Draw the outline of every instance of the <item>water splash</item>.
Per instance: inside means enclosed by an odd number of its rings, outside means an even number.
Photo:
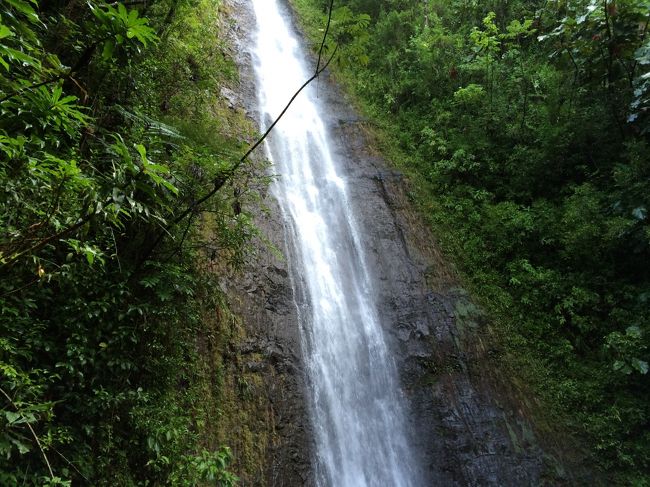
[[[420,484],[407,441],[396,371],[385,342],[374,302],[371,277],[365,262],[364,251],[344,180],[331,153],[327,131],[319,113],[320,107],[314,90],[310,87],[298,97],[273,132],[266,145],[267,155],[273,162],[280,177],[273,187],[285,218],[295,258],[291,265],[295,292],[300,316],[303,351],[308,372],[311,416],[315,433],[317,483],[322,486],[343,487],[413,487]],[[305,57],[276,0],[252,0],[258,25],[255,51],[257,84],[262,130],[281,112],[285,104],[309,75],[305,65]]]

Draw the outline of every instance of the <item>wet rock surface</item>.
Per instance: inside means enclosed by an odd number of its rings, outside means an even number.
[[[266,463],[259,466],[263,472],[237,472],[242,478],[240,485],[282,487],[313,485],[311,460],[312,456],[312,435],[308,418],[307,404],[304,399],[305,377],[302,364],[299,325],[288,268],[289,254],[285,244],[284,228],[279,207],[262,184],[259,189],[262,199],[260,206],[249,210],[255,213],[255,224],[268,241],[259,243],[256,255],[251,257],[243,271],[223,278],[222,287],[228,297],[230,308],[241,318],[246,336],[237,344],[235,353],[243,373],[250,372],[262,380],[248,393],[255,396],[250,402],[260,401],[266,411],[260,411],[253,429],[265,443]],[[226,35],[229,52],[239,66],[239,87],[222,90],[222,95],[234,109],[244,110],[257,127],[256,98],[253,76],[253,61],[250,49],[254,43],[253,36],[255,21],[249,2],[245,0],[228,0],[224,2],[227,14],[228,28]],[[258,161],[265,157],[261,147],[251,158]],[[233,447],[233,455],[237,457],[238,451]]]
[[[496,376],[490,368],[490,353],[479,338],[488,321],[448,269],[424,223],[413,210],[406,193],[405,179],[375,152],[364,120],[355,113],[339,88],[324,73],[319,80],[319,95],[329,110],[324,115],[336,157],[340,161],[363,234],[369,267],[374,273],[379,313],[402,378],[404,399],[408,406],[412,440],[426,474],[428,486],[526,486],[547,483],[548,457],[540,447],[532,427],[512,395],[507,393],[507,380]],[[258,213],[257,224],[270,241],[285,254],[284,259],[262,245],[256,258],[240,276],[223,282],[235,310],[241,315],[247,330],[247,340],[238,347],[241,356],[260,354],[264,359],[245,362],[247,367],[261,374],[265,382],[258,392],[267,398],[274,426],[263,480],[267,486],[292,486],[313,485],[312,459],[313,451],[305,390],[305,371],[301,360],[300,333],[287,261],[293,257],[286,245],[281,212],[270,194],[263,201],[270,211]],[[234,55],[240,67],[241,85],[237,94],[223,93],[233,105],[240,104],[255,119],[255,97],[250,49],[253,44],[254,18],[247,0],[227,0],[232,22],[229,35]]]
[[[543,454],[527,421],[513,412],[515,407],[510,398],[500,397],[501,391],[492,387],[495,378],[481,368],[490,368],[488,355],[482,356],[474,337],[487,320],[459,285],[435,250],[435,245],[410,208],[402,176],[386,169],[387,164],[374,153],[361,123],[331,124],[331,134],[337,138],[341,160],[350,161],[347,168],[352,201],[356,202],[359,219],[363,224],[369,266],[375,273],[379,312],[388,335],[403,382],[404,394],[409,403],[414,450],[421,454],[421,462],[426,468],[429,485],[469,485],[520,486],[541,484],[544,469]],[[340,93],[332,86],[328,103],[336,115],[353,117]]]

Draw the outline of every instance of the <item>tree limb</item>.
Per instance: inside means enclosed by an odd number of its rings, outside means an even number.
[[[25,422],[25,423],[32,434],[34,438],[37,445],[41,452],[48,469],[51,478],[54,479],[53,469],[52,471],[51,465],[45,452],[40,441],[33,428],[29,422]],[[20,413],[20,408],[16,405],[12,399],[4,390],[5,389],[0,388],[0,391],[15,409]]]
[[[53,83],[65,78],[70,78],[73,82],[79,86],[75,80],[71,78],[74,73],[75,75],[78,71],[89,63],[98,45],[108,38],[104,38],[87,47],[73,67],[68,71],[57,75],[44,81],[33,84],[19,89],[9,94],[0,99],[0,103],[2,103],[9,99],[22,94],[25,92]]]
[[[51,242],[60,240],[63,237],[76,230],[92,219],[96,214],[95,210],[92,212],[87,214],[82,217],[74,224],[60,231],[41,240],[27,249],[19,252],[15,254],[5,262],[0,262],[0,265],[10,265],[24,255],[35,252],[41,249]]]
[[[333,8],[333,4],[334,0],[330,0],[329,13],[326,27],[321,44],[319,49],[318,56],[318,60],[316,66],[315,72],[318,73],[320,66],[323,51],[330,27]]]

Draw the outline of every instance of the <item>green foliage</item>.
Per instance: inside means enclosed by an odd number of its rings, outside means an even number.
[[[138,11],[134,9],[129,11],[123,4],[117,4],[117,9],[110,5],[94,5],[90,4],[90,9],[99,22],[100,28],[100,34],[96,36],[101,40],[105,39],[103,44],[102,57],[105,61],[114,57],[115,47],[126,45],[130,40],[137,41],[146,47],[148,42],[156,41],[157,37],[153,29],[148,26],[149,19],[139,17]]]
[[[222,269],[242,262],[256,231],[243,205],[256,195],[247,185],[262,185],[244,172],[203,208],[210,217],[197,218],[198,212],[178,225],[170,224],[232,164],[248,129],[242,121],[213,112],[220,84],[231,79],[234,68],[226,58],[214,56],[218,22],[216,1],[180,2],[165,0],[135,4],[97,1],[79,3],[6,0],[0,6],[0,145],[0,443],[0,485],[234,485],[236,477],[229,473],[230,450],[216,447],[207,429],[215,406],[200,394],[210,379],[197,349],[197,335],[203,333],[203,318],[219,306],[216,280],[198,262],[220,260]],[[205,114],[193,120],[192,132],[180,123],[189,112]],[[197,68],[200,59],[202,83],[190,76]],[[207,228],[198,224],[211,219],[219,223]],[[160,102],[171,99],[173,107]]]
[[[605,340],[605,348],[610,351],[618,359],[614,361],[612,366],[615,371],[619,371],[625,375],[629,375],[636,372],[644,375],[648,373],[648,362],[644,360],[639,359],[638,356],[646,355],[647,346],[643,340],[643,334],[638,326],[631,326],[626,329],[625,334],[618,332],[613,332],[608,335]]]
[[[370,17],[366,14],[354,14],[352,10],[346,6],[342,6],[333,10],[332,15],[331,29],[327,40],[329,49],[333,51],[332,42],[336,45],[342,46],[342,53],[339,57],[339,61],[344,64],[357,64],[366,65],[368,62],[368,57],[366,53],[365,44],[368,40],[368,28],[370,21]]]
[[[510,354],[505,366],[515,369],[535,388],[549,417],[579,437],[601,474],[622,485],[645,485],[650,469],[648,450],[650,314],[647,307],[650,288],[650,228],[649,224],[650,162],[648,147],[648,95],[649,91],[648,4],[645,0],[536,2],[383,0],[374,2],[356,0],[344,3],[355,16],[365,12],[371,16],[363,42],[367,64],[343,65],[339,72],[384,134],[384,143],[402,168],[413,176],[414,195],[449,254],[454,256],[473,289],[493,315],[499,339]],[[294,5],[317,26],[315,11],[322,13],[323,1],[295,0]]]
[[[170,478],[171,484],[182,486],[193,486],[203,482],[215,483],[221,487],[231,487],[235,485],[238,479],[233,475],[227,472],[227,468],[230,462],[231,456],[230,449],[223,448],[217,452],[202,451],[199,456],[183,456],[183,469]]]

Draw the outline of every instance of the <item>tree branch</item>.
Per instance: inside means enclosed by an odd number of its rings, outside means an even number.
[[[56,453],[62,458],[88,483],[90,483],[89,479],[80,471],[74,463],[73,463],[54,447],[50,446],[55,453]]]
[[[27,86],[17,90],[7,95],[0,99],[0,103],[2,103],[9,99],[14,97],[20,95],[25,92],[31,90],[44,86],[57,81],[64,78],[67,75],[59,75],[48,79],[44,81]]]
[[[9,99],[22,94],[23,93],[55,82],[65,78],[71,78],[73,74],[75,74],[82,68],[89,63],[99,43],[107,39],[106,37],[94,43],[85,49],[79,59],[69,71],[48,79],[19,89],[7,95],[0,99],[0,103],[2,103]],[[78,85],[75,80],[71,80]]]
[[[25,423],[33,436],[37,445],[41,452],[48,469],[51,478],[54,479],[54,474],[47,456],[42,446],[40,441],[33,428],[29,422],[25,422]],[[16,405],[12,399],[4,390],[5,389],[0,388],[0,391],[14,408],[20,413],[20,408]]]
[[[24,255],[35,252],[43,248],[49,243],[59,240],[63,237],[79,228],[92,219],[96,214],[96,210],[87,214],[80,218],[76,223],[65,229],[64,229],[57,233],[49,236],[41,240],[27,249],[19,252],[15,254],[5,262],[0,262],[0,265],[10,265]]]
[[[330,1],[328,18],[326,27],[321,44],[319,50],[318,55],[318,59],[315,71],[317,74],[319,70],[323,52],[330,27],[333,9],[333,4],[334,0]]]

